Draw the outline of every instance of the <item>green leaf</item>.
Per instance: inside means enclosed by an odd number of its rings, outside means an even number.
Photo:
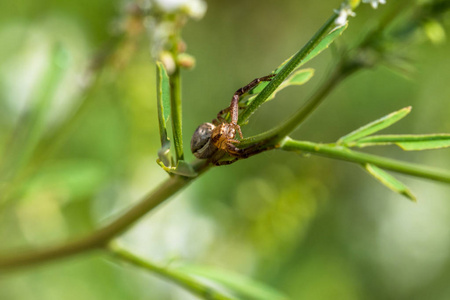
[[[348,25],[346,24],[341,26],[340,26],[333,29],[328,35],[328,36],[323,39],[316,48],[313,49],[306,57],[303,62],[303,64],[307,62],[312,59],[330,46],[334,41],[337,38],[347,29]]]
[[[315,70],[311,68],[307,68],[309,69],[302,69],[297,71],[288,78],[266,99],[264,103],[274,98],[278,92],[285,88],[289,86],[300,85],[302,85],[309,81],[313,76]],[[245,104],[248,105],[258,96],[254,95],[246,100]],[[257,86],[258,90],[262,84],[261,91],[268,83],[269,82],[264,82]]]
[[[282,64],[272,73],[277,75],[269,82],[252,102],[240,115],[239,120],[239,124],[243,124],[247,122],[248,119],[256,110],[261,105],[268,99],[285,80],[290,75],[301,66],[317,55],[325,49],[346,29],[347,25],[336,27],[335,25],[335,21],[338,15],[334,14],[319,30],[307,44]]]
[[[171,111],[170,104],[170,89],[169,78],[164,66],[161,62],[157,61],[157,104],[159,125],[161,144],[163,146],[169,141],[167,133],[167,129],[166,124],[170,115]]]
[[[406,151],[415,151],[435,149],[450,147],[450,134],[429,134],[425,135],[378,135],[366,137],[358,140],[354,143],[350,144],[351,146],[355,146],[360,148],[370,146],[375,146],[395,144],[401,148]]]
[[[212,280],[217,283],[218,283],[240,295],[239,299],[246,298],[262,300],[284,300],[289,298],[280,292],[271,287],[252,279],[230,271],[220,270],[212,267],[193,265],[184,265],[176,269],[177,271],[185,273],[189,275],[193,275]]]
[[[194,177],[198,176],[198,174],[193,168],[190,164],[182,160],[179,160],[176,168],[175,169],[171,171],[171,173],[187,177]]]
[[[412,193],[408,187],[404,184],[391,175],[379,168],[372,164],[365,164],[365,168],[368,172],[370,174],[376,179],[384,185],[393,191],[402,195],[415,202],[416,202],[416,197]]]
[[[334,40],[342,34],[347,27],[347,24],[334,28],[332,31],[330,31],[326,37],[322,39],[318,45],[308,54],[296,68],[297,69],[301,66],[309,61],[315,57],[330,46],[334,41]],[[291,60],[294,55],[293,55],[283,62],[273,73],[276,74]]]
[[[411,107],[406,107],[387,115],[368,124],[352,132],[347,135],[340,138],[337,143],[346,145],[351,142],[362,138],[379,131],[388,127],[397,122],[406,116],[411,111]]]

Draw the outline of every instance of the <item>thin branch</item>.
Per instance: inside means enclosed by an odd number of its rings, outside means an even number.
[[[283,138],[298,126],[323,100],[338,83],[352,72],[346,72],[344,67],[339,74],[335,73],[318,91],[307,104],[303,107],[292,117],[279,127],[267,133],[241,141],[243,146],[260,141],[259,145],[268,149],[278,146],[287,151],[303,151],[338,159],[359,163],[371,163],[381,168],[415,176],[450,183],[450,176],[448,172],[397,161],[333,146],[308,142],[295,141]],[[106,226],[99,229],[85,237],[50,248],[30,251],[26,253],[0,257],[0,269],[5,269],[35,264],[65,257],[90,250],[102,248],[113,238],[123,232],[141,217],[190,183],[196,177],[188,178],[180,176],[173,176],[167,180],[133,207]],[[261,104],[268,97],[289,74],[290,70],[294,65],[293,63],[288,69],[287,64],[269,85],[259,94]],[[204,172],[210,167],[206,161],[195,161],[193,167],[199,174]],[[332,18],[321,28],[313,39],[328,32],[336,17],[335,13]],[[295,55],[297,60],[296,65],[300,64],[303,56],[308,54],[309,43]],[[245,112],[241,121],[245,121],[259,105],[255,98],[255,106]],[[175,79],[175,90],[173,94],[179,96],[180,88],[180,82]],[[172,119],[180,120],[180,124],[174,124],[174,128],[179,126],[181,138],[181,108],[179,112],[180,116]],[[177,96],[175,105],[172,104],[172,110],[181,104],[181,98]],[[179,142],[177,147],[181,147],[177,153],[177,158],[182,158],[182,146]],[[178,135],[174,133],[174,141]],[[333,78],[339,79],[332,83]],[[361,65],[366,68],[371,65]]]
[[[183,144],[182,133],[182,112],[181,91],[181,87],[180,68],[177,66],[173,74],[169,76],[171,95],[171,115],[173,135],[174,141],[174,145],[176,156],[176,161],[184,160]]]
[[[189,184],[194,178],[178,176],[173,176],[168,179],[146,196],[138,203],[109,224],[91,233],[87,236],[52,247],[41,249],[30,250],[24,253],[11,255],[0,256],[0,269],[4,270],[7,269],[30,265],[41,263],[62,258],[90,250],[102,248],[113,238],[122,233],[148,212]],[[204,161],[196,161],[194,167],[199,174],[203,173],[209,168]]]
[[[372,164],[377,166],[380,168],[417,177],[429,179],[446,183],[450,183],[450,173],[449,171],[432,168],[410,163],[359,152],[351,150],[350,149],[332,144],[322,144],[303,141],[298,141],[287,138],[281,145],[280,149],[287,151],[298,152],[305,152],[336,159],[362,164]]]
[[[201,298],[211,300],[230,300],[234,299],[218,292],[191,277],[180,272],[156,265],[146,259],[140,257],[121,247],[115,243],[111,243],[107,249],[113,256],[113,257],[129,263],[140,268],[147,270],[173,282],[183,287]]]

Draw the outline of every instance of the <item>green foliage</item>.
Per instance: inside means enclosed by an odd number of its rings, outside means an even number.
[[[200,261],[179,268],[153,262],[111,243],[147,213],[177,193],[211,168],[209,160],[185,161],[183,144],[190,136],[182,133],[182,126],[196,128],[198,119],[211,119],[203,113],[210,108],[216,113],[222,107],[213,86],[225,83],[222,74],[241,72],[227,49],[245,54],[245,44],[235,45],[241,34],[219,34],[219,28],[211,26],[212,37],[219,37],[221,53],[210,53],[211,63],[202,61],[200,69],[208,78],[181,71],[193,67],[193,57],[185,53],[187,40],[201,56],[194,40],[203,34],[181,39],[181,30],[188,18],[201,16],[194,5],[167,11],[162,1],[158,6],[140,7],[138,3],[128,8],[116,25],[120,34],[113,38],[107,50],[93,58],[71,111],[50,122],[49,109],[58,97],[69,92],[74,83],[64,84],[64,77],[71,52],[59,45],[51,51],[51,59],[36,80],[36,87],[16,124],[8,119],[8,105],[0,101],[2,155],[0,163],[0,242],[0,271],[45,262],[72,255],[101,249],[98,256],[131,263],[205,299],[235,299],[214,286],[218,286],[242,299],[298,299],[300,286],[308,286],[308,294],[324,299],[321,288],[336,285],[334,274],[342,274],[338,281],[346,286],[335,288],[347,297],[403,298],[397,285],[389,292],[374,291],[370,284],[375,276],[360,279],[355,266],[367,271],[363,256],[355,258],[355,250],[362,245],[339,231],[349,218],[338,215],[350,207],[352,228],[361,228],[364,238],[372,236],[360,224],[367,225],[363,210],[356,206],[368,204],[370,192],[363,191],[357,179],[336,178],[333,163],[322,168],[305,160],[299,163],[274,154],[260,155],[261,160],[214,171],[189,192],[184,194],[172,205],[185,205],[167,217],[150,216],[151,224],[139,224],[123,241],[139,242],[150,257],[154,251],[165,260],[175,252],[183,252],[183,261]],[[387,171],[450,183],[450,172],[420,165],[353,150],[372,146],[395,145],[406,151],[450,148],[450,134],[376,134],[403,119],[411,110],[410,105],[355,130],[331,144],[295,140],[289,137],[315,110],[342,81],[361,70],[384,64],[398,68],[405,59],[399,50],[421,42],[416,32],[421,30],[435,44],[444,45],[446,24],[438,19],[450,6],[445,0],[422,2],[400,1],[371,29],[359,30],[353,49],[337,47],[330,72],[300,108],[277,126],[274,122],[287,114],[273,109],[265,120],[266,131],[234,143],[249,151],[249,156],[274,149],[321,156],[355,163],[392,191],[416,202],[416,198],[407,186]],[[299,69],[328,48],[348,27],[347,19],[342,26],[342,16],[353,16],[352,11],[342,10],[360,7],[360,0],[344,1],[323,25],[298,52],[275,69],[273,81],[262,83],[240,102],[245,106],[239,117],[239,124],[247,124],[252,114],[287,86],[304,86],[322,67]],[[120,285],[111,285],[111,280],[126,281],[133,287],[120,295],[163,299],[176,296],[163,286],[146,284],[135,270],[123,276],[124,268],[104,267],[110,276],[103,288],[114,291]],[[376,103],[368,101],[355,106],[359,117],[365,118],[380,105],[390,105],[387,101]],[[171,176],[148,193],[149,185],[160,180],[161,168],[152,169],[146,161],[157,153],[158,165]],[[270,23],[264,30],[290,33],[290,38],[296,41],[305,38],[303,30],[294,32],[292,24],[282,29]],[[272,40],[260,39],[267,44],[266,62],[278,59],[274,49],[285,49],[281,37],[271,49]],[[341,124],[330,125],[325,116],[314,129],[314,134],[324,131],[334,132]],[[144,195],[143,199],[117,215],[117,210],[127,204],[129,195]],[[155,74],[148,50],[148,36],[152,44],[152,54],[156,61],[156,86],[147,87]],[[343,94],[353,96],[367,88],[352,82]],[[186,76],[184,89],[189,96],[183,99],[186,119],[182,120],[181,76]],[[391,84],[379,85],[374,81],[377,93],[392,93]],[[0,284],[0,297],[9,297],[9,282]],[[0,37],[12,36],[19,40],[29,28],[22,24],[26,30],[7,35],[0,31]],[[11,284],[21,286],[34,281],[24,276]],[[69,240],[60,244],[47,246],[47,242],[55,242],[57,234]],[[323,256],[333,257],[332,272],[320,255],[329,252]],[[314,280],[305,275],[305,266],[311,265],[311,261],[323,262],[306,271]],[[85,299],[99,298],[88,292],[76,291]],[[78,279],[83,281],[83,272],[92,274],[92,266],[85,266]],[[218,259],[229,271],[210,266]],[[233,6],[232,13],[246,12],[245,3],[238,9]],[[342,103],[342,109],[332,113],[346,115],[348,107]],[[316,252],[308,243],[323,243]],[[248,22],[252,24],[258,14],[248,14]],[[216,2],[210,4],[226,9],[229,5]],[[258,183],[251,185],[245,176],[251,176]],[[16,248],[30,248],[29,252],[16,252]],[[349,200],[362,194],[356,205]],[[207,40],[208,47],[214,47],[214,38]],[[342,126],[350,126],[345,118],[341,118]],[[30,268],[30,273],[39,275],[39,271]],[[235,22],[245,19],[235,14]],[[174,208],[167,205],[160,213]],[[378,215],[372,215],[370,220],[381,219]],[[352,190],[351,194],[342,194],[342,190]],[[174,245],[175,250],[166,248],[166,244]],[[48,283],[53,296],[53,281]],[[405,294],[410,295],[416,290],[410,289]],[[353,264],[345,264],[349,256]],[[392,97],[404,101],[407,97]],[[273,186],[281,186],[276,193]],[[255,230],[244,230],[254,225]],[[80,232],[87,234],[78,238]]]
[[[171,113],[170,102],[170,89],[169,78],[163,64],[159,61],[156,63],[157,67],[157,102],[159,125],[161,141],[161,145],[163,148],[167,148],[166,144],[170,142],[167,133],[167,122]]]
[[[368,173],[384,185],[390,189],[395,192],[403,195],[409,199],[415,202],[416,198],[411,192],[408,187],[391,175],[379,168],[371,164],[367,164],[364,166]]]
[[[390,126],[394,124],[406,116],[411,111],[411,107],[408,107],[401,109],[374,121],[364,126],[359,128],[352,132],[347,135],[340,138],[337,143],[347,146],[352,146],[348,143],[354,142],[369,135],[377,132]]]
[[[245,123],[258,107],[265,103],[284,81],[290,75],[302,65],[327,48],[348,26],[341,26],[336,29],[334,23],[337,15],[333,15],[319,30],[313,38],[300,50],[277,68],[274,73],[277,74],[264,88],[244,111],[240,114],[239,121],[241,123]]]
[[[174,174],[189,177],[195,177],[198,175],[194,170],[192,166],[183,160],[178,160],[175,167],[171,151],[171,146],[167,131],[167,123],[171,113],[171,95],[169,77],[165,68],[161,62],[157,62],[157,104],[159,124],[161,143],[161,147],[158,151],[158,158],[157,162],[164,170],[170,174]]]
[[[308,68],[310,69],[303,69],[296,71],[289,77],[277,88],[273,94],[267,98],[265,102],[271,100],[275,97],[277,93],[287,87],[292,86],[298,86],[302,85],[306,83],[313,77],[314,73],[314,69]],[[252,90],[250,94],[254,96],[248,98],[246,101],[241,101],[246,105],[250,105],[254,101],[257,96],[252,94],[258,94],[266,85],[267,87],[268,82],[263,82],[257,86],[254,90]]]
[[[363,148],[362,147],[385,145],[395,144],[405,151],[417,151],[434,149],[438,149],[450,147],[450,134],[426,134],[424,135],[377,135],[365,137],[357,140],[352,146]]]
[[[223,286],[238,295],[238,299],[280,300],[285,300],[289,298],[280,292],[262,283],[245,276],[240,275],[233,272],[208,266],[190,265],[184,265],[177,268],[177,271],[184,273],[191,276],[196,276],[211,280]]]

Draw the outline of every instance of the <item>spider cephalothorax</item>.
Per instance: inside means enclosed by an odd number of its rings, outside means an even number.
[[[242,140],[243,136],[240,127],[237,123],[238,121],[239,99],[240,97],[255,87],[262,81],[270,81],[275,74],[270,75],[256,79],[244,87],[239,89],[234,94],[230,106],[218,113],[217,118],[211,123],[203,123],[195,131],[191,141],[191,151],[198,159],[210,159],[212,163],[218,165],[231,163],[235,161],[239,158],[244,158],[248,156],[246,150],[235,147],[239,142],[236,138],[236,134],[237,132]],[[219,162],[227,153],[235,158],[232,160]],[[229,122],[225,119],[226,113],[230,113],[231,121]]]
[[[237,130],[240,133],[240,137],[243,138],[242,134],[239,127],[239,125],[231,123],[221,123],[212,130],[211,137],[212,142],[216,148],[226,151],[230,149],[230,144],[231,146],[235,143],[239,143],[239,141],[235,139]],[[238,130],[235,129],[239,128]]]

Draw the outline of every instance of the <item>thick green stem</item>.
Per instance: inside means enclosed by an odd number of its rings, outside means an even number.
[[[348,161],[361,164],[372,164],[384,169],[417,177],[425,178],[446,183],[450,183],[450,172],[443,170],[421,166],[416,164],[399,161],[378,156],[354,151],[344,147],[332,145],[314,143],[303,141],[297,141],[287,138],[281,145],[280,149],[288,151],[299,152],[306,152],[336,159]]]
[[[171,116],[174,145],[176,156],[176,161],[184,160],[183,144],[182,133],[182,113],[181,90],[181,85],[180,68],[177,66],[174,72],[169,76],[171,96]]]
[[[134,223],[148,212],[189,184],[194,179],[180,176],[172,176],[151,192],[129,210],[107,225],[91,233],[87,236],[57,246],[39,250],[31,250],[28,252],[7,256],[0,256],[0,269],[6,269],[35,264],[53,260],[65,257],[89,250],[97,249],[102,247],[108,243],[114,237],[122,233]],[[206,171],[210,167],[203,161],[199,161],[194,167],[195,171],[200,174]]]
[[[160,276],[176,283],[202,298],[210,300],[232,300],[233,298],[224,295],[199,282],[191,277],[184,274],[164,267],[158,266],[145,259],[138,256],[119,246],[115,243],[111,243],[107,248],[114,257],[136,266],[160,275]]]

